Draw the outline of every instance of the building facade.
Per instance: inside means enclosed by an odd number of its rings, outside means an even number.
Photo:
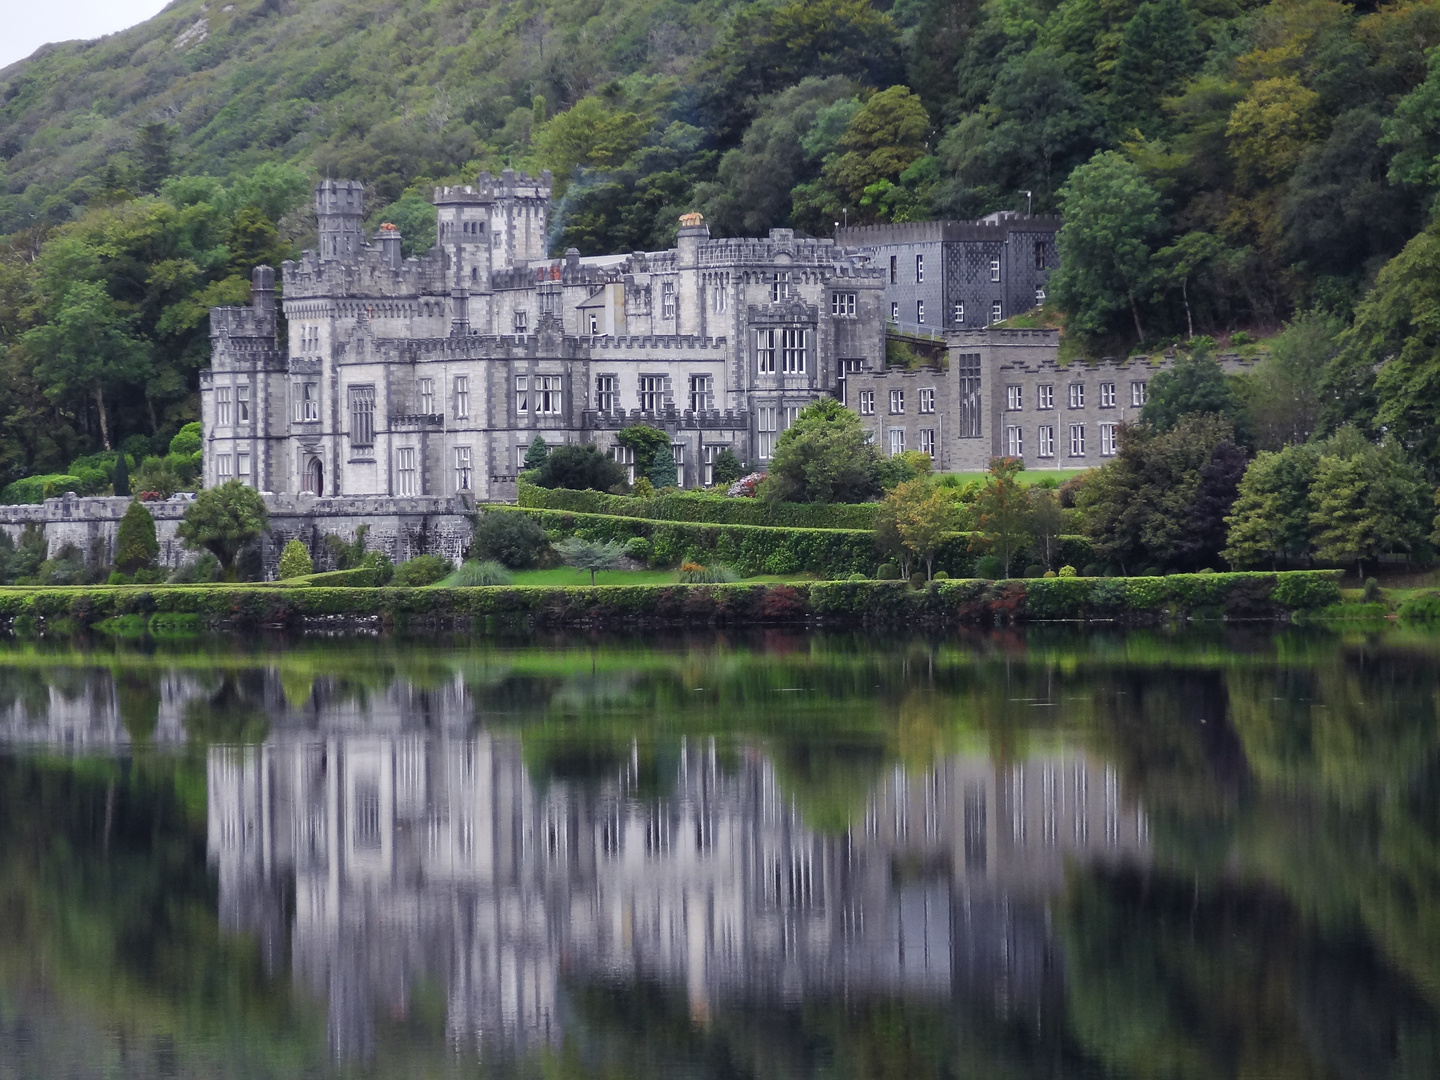
[[[837,230],[837,243],[868,253],[884,278],[883,302],[887,320],[902,330],[979,329],[1042,305],[1049,276],[1059,266],[1055,240],[1061,224],[1060,218],[1000,212],[972,222],[934,221],[849,227]]]
[[[592,442],[624,458],[613,437],[621,427],[642,422],[670,432],[682,486],[708,483],[710,462],[725,448],[761,467],[798,410],[823,395],[840,395],[845,376],[884,365],[883,275],[864,254],[777,228],[766,238],[712,239],[699,214],[682,216],[675,249],[582,259],[573,249],[557,260],[545,257],[551,181],[506,171],[497,180],[484,173],[476,185],[436,189],[437,245],[421,258],[404,259],[399,231],[387,224],[371,239],[363,229],[363,188],[356,182],[326,180],[315,190],[321,247],[282,267],[282,300],[271,268],[255,268],[250,306],[212,310],[212,364],[200,377],[207,486],[234,478],[273,493],[395,497],[472,495],[481,500],[510,498],[524,452],[538,434],[548,443]]]
[[[916,449],[930,454],[941,471],[983,471],[992,457],[1005,456],[1023,459],[1027,469],[1071,469],[1101,465],[1117,453],[1119,426],[1136,420],[1147,399],[1149,379],[1173,365],[1173,357],[1060,363],[1058,331],[992,328],[949,332],[945,366],[912,370],[861,371],[847,381],[845,403],[857,412],[881,452],[891,456]],[[1254,363],[1232,355],[1219,357],[1222,368],[1231,373],[1245,370]]]

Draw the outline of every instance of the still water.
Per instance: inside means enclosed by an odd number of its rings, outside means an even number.
[[[541,1076],[545,1077],[1414,1078],[1440,1076],[1440,636],[1214,633],[915,637],[790,634],[419,641],[222,640],[162,647],[0,644],[0,1077]]]

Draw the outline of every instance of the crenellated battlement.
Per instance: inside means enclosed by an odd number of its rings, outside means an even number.
[[[488,172],[482,172],[473,185],[437,186],[434,190],[434,201],[437,206],[490,203],[503,199],[550,199],[553,187],[552,173],[546,169],[537,177],[505,168],[498,179]]]
[[[405,260],[396,267],[380,245],[365,245],[352,260],[332,261],[307,250],[299,261],[286,261],[282,267],[286,303],[313,297],[397,297],[442,296],[448,294],[443,257],[433,253]]]

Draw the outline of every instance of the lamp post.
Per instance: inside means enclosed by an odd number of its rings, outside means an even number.
[[[1027,217],[1033,216],[1033,194],[1031,190],[1022,190],[1021,193],[1025,194],[1027,198]]]

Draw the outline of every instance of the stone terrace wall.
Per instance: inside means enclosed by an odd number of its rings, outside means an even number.
[[[382,551],[397,563],[421,554],[437,554],[457,562],[471,539],[470,506],[453,497],[346,497],[322,498],[266,494],[265,499],[270,515],[270,531],[262,541],[262,559],[267,577],[274,578],[281,550],[290,539],[300,539],[310,550],[318,570],[330,568],[323,538],[332,534],[352,542],[360,525],[368,525],[367,550]],[[49,557],[53,557],[68,543],[90,556],[103,550],[105,560],[113,559],[118,525],[132,499],[125,497],[83,497],[69,494],[37,504],[0,506],[0,528],[17,541],[28,525],[39,525],[44,529]],[[160,565],[168,569],[179,568],[198,557],[181,544],[176,532],[190,500],[181,496],[146,504],[156,522]]]

